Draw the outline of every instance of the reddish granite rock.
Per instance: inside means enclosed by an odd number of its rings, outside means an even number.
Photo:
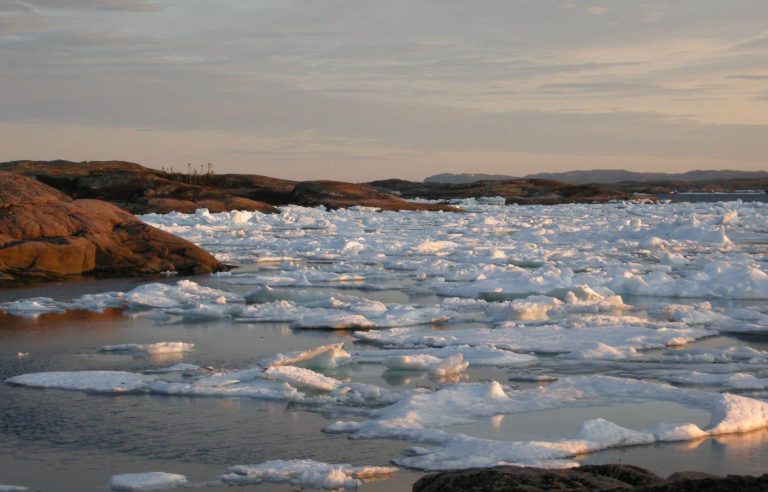
[[[207,273],[222,269],[222,265],[208,253],[191,243],[143,223],[130,214],[109,203],[97,200],[73,200],[59,191],[28,177],[0,171],[0,280],[11,281],[58,279],[76,275],[122,275],[129,276],[159,273],[168,270],[184,273]]]
[[[166,178],[163,173],[134,163],[118,161],[74,162],[60,161],[14,161],[0,164],[0,171],[14,172],[35,178],[75,198],[93,198],[108,201],[132,213],[166,213],[173,211],[190,213],[199,208],[208,208],[212,213],[238,209],[270,213],[277,212],[272,205],[243,196],[237,196],[215,181],[220,180],[221,176],[211,179],[212,186],[186,183]]]

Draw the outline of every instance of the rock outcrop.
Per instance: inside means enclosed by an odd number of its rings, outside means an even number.
[[[86,275],[109,276],[132,276],[158,273],[171,270],[180,273],[207,273],[224,268],[213,256],[191,243],[141,222],[132,215],[109,203],[91,199],[73,200],[63,193],[33,179],[17,174],[0,171],[0,281],[16,283],[26,281],[62,279],[71,276]]]
[[[502,181],[491,180],[457,184],[429,182],[416,182],[394,179],[370,182],[369,184],[383,190],[396,193],[405,198],[420,198],[444,200],[460,198],[475,198],[495,196],[504,197],[507,204],[538,204],[579,203],[601,203],[614,200],[625,200],[631,198],[629,194],[596,185],[573,185],[559,181],[534,179],[518,179]]]
[[[586,465],[571,469],[546,469],[511,466],[503,466],[436,473],[424,476],[413,485],[413,492],[539,492],[556,490],[567,491],[596,491],[691,492],[695,491],[742,492],[758,492],[768,490],[768,473],[760,477],[746,476],[734,476],[720,477],[698,472],[683,472],[674,474],[666,479],[660,477],[647,470],[634,466],[617,464],[615,465]]]
[[[296,184],[289,198],[290,202],[298,205],[309,206],[315,206],[322,205],[331,209],[345,208],[353,206],[368,206],[390,211],[410,210],[459,211],[456,208],[444,205],[432,204],[418,204],[409,202],[394,195],[369,185],[332,181],[307,181]]]
[[[190,175],[182,173],[168,173],[121,161],[76,162],[64,161],[15,161],[0,164],[0,171],[14,172],[35,178],[75,198],[93,198],[107,201],[135,214],[179,212],[190,213],[199,208],[206,208],[213,213],[232,210],[245,210],[271,213],[277,211],[276,206],[292,204],[311,206],[322,205],[332,209],[359,206],[379,207],[383,210],[456,210],[449,206],[410,203],[386,191],[366,185],[329,181],[314,181],[298,182],[257,175],[233,174],[220,174]]]
[[[85,162],[81,163],[65,161],[14,161],[0,164],[0,170],[17,173],[34,178],[75,198],[91,198],[110,202],[132,213],[167,213],[171,211],[190,213],[199,208],[208,208],[212,213],[236,209],[271,213],[277,211],[272,205],[246,197],[234,195],[220,186],[208,186],[186,183],[164,177],[162,172],[146,168],[138,164],[119,161]]]

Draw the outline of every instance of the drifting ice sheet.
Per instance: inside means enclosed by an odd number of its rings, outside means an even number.
[[[163,472],[147,472],[145,473],[136,473],[116,475],[112,477],[110,487],[116,491],[142,491],[170,489],[187,482],[186,476]]]
[[[221,480],[226,483],[242,485],[267,482],[282,483],[289,483],[294,486],[314,488],[333,489],[345,488],[350,489],[356,489],[362,484],[362,480],[390,475],[398,470],[394,467],[372,466],[357,467],[346,464],[331,464],[308,460],[276,460],[254,465],[239,465],[230,467],[228,474],[222,476]]]

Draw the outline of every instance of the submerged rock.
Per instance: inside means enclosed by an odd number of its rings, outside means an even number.
[[[73,200],[63,193],[28,177],[0,171],[0,282],[60,279],[76,275],[110,275],[132,276],[172,271],[180,273],[209,273],[224,268],[215,258],[194,244],[148,225],[115,206],[99,200]]]
[[[413,487],[413,492],[511,492],[518,491],[531,492],[556,490],[583,491],[610,490],[628,490],[650,492],[725,491],[755,492],[768,490],[768,473],[760,477],[730,475],[726,477],[719,477],[698,472],[684,472],[676,473],[665,479],[639,467],[620,464],[588,465],[570,469],[547,469],[512,466],[502,466],[443,472],[427,475],[418,480]]]

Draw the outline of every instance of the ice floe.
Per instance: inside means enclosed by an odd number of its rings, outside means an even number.
[[[187,483],[187,478],[183,475],[161,472],[147,472],[143,473],[135,473],[116,475],[112,477],[110,484],[111,489],[117,491],[140,491],[163,490],[172,488]]]
[[[220,478],[225,484],[242,485],[268,483],[286,483],[300,487],[328,489],[357,489],[363,481],[381,477],[385,477],[397,471],[396,467],[380,466],[354,466],[347,464],[331,464],[308,460],[276,460],[263,463],[250,465],[238,465],[229,467],[229,472]]]
[[[698,339],[714,335],[716,332],[702,328],[693,328],[681,323],[649,322],[645,320],[592,317],[581,320],[565,322],[561,324],[518,325],[510,321],[498,328],[467,328],[442,330],[438,332],[415,328],[396,328],[384,331],[354,333],[355,338],[387,347],[408,348],[431,347],[444,347],[461,345],[494,347],[517,352],[560,353],[576,353],[598,349],[601,353],[621,351],[630,355],[632,350],[643,350],[685,345]]]
[[[433,392],[409,395],[392,405],[375,412],[372,418],[359,421],[340,421],[326,426],[325,431],[348,433],[355,438],[387,438],[421,442],[436,446],[432,448],[409,448],[394,462],[402,466],[427,470],[463,468],[509,464],[562,466],[564,461],[577,455],[612,447],[691,439],[714,435],[754,430],[768,426],[768,403],[735,395],[681,389],[657,383],[602,376],[582,376],[561,379],[547,386],[520,390],[507,389],[497,382],[450,385]],[[473,422],[480,418],[583,405],[597,400],[636,401],[643,399],[666,400],[708,410],[711,416],[710,424],[702,428],[692,423],[670,424],[660,422],[650,429],[636,430],[623,427],[601,418],[585,421],[575,435],[552,440],[507,441],[479,438],[448,431],[449,426]]]
[[[116,352],[139,353],[155,354],[178,353],[185,352],[193,350],[195,345],[193,343],[177,342],[158,342],[149,344],[120,344],[103,346],[100,350],[103,352]]]
[[[7,383],[15,385],[42,388],[53,388],[93,392],[118,393],[137,391],[145,389],[150,382],[155,381],[155,377],[134,373],[118,371],[59,371],[57,372],[48,372],[24,374],[5,379]]]

